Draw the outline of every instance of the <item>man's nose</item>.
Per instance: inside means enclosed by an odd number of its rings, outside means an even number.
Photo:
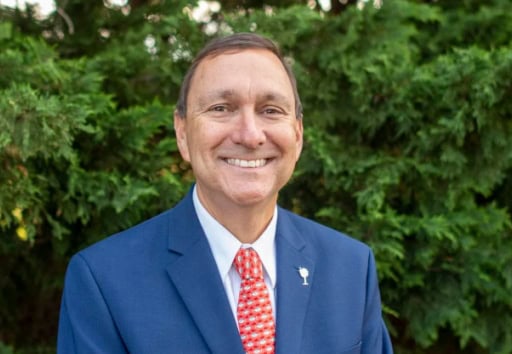
[[[253,108],[245,108],[240,110],[236,122],[236,126],[234,129],[232,136],[235,143],[240,144],[253,149],[265,143],[266,139],[266,134],[262,120],[258,115]]]

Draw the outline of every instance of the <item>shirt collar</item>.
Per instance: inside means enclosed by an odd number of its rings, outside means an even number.
[[[251,244],[243,244],[230,232],[215,219],[203,206],[198,197],[196,188],[194,185],[193,196],[193,202],[197,216],[204,231],[212,252],[222,279],[226,278],[231,267],[236,254],[241,247],[252,247],[258,254],[262,262],[265,271],[269,278],[273,288],[275,288],[276,280],[276,271],[275,238],[277,219],[277,206],[275,207],[274,214],[269,224],[257,240]]]

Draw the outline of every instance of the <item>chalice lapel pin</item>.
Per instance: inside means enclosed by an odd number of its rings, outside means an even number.
[[[298,270],[300,276],[302,277],[303,281],[302,285],[306,285],[305,286],[309,285],[307,279],[309,275],[309,273],[308,269],[303,267],[299,267]]]

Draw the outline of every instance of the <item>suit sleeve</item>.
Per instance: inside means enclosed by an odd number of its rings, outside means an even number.
[[[382,316],[381,302],[376,267],[373,254],[370,250],[368,264],[367,287],[367,296],[365,316],[362,344],[362,354],[392,354],[393,351],[390,337]]]
[[[71,260],[66,273],[64,290],[62,298],[59,323],[57,350],[57,354],[98,354],[102,353],[115,354],[128,353],[113,320],[111,314],[100,289],[89,266],[83,256],[77,254]]]

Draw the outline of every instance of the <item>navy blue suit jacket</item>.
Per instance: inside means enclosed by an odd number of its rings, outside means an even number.
[[[208,243],[198,220],[190,193],[176,207],[132,228],[108,238],[80,252],[73,257],[67,270],[61,308],[58,338],[58,354],[130,353],[138,354],[173,353],[193,354],[198,353],[240,354],[244,353],[234,317]],[[276,354],[363,353],[368,354],[392,353],[389,336],[382,319],[377,277],[373,255],[367,246],[338,232],[279,208],[276,235],[277,279],[276,288]],[[299,266],[309,270],[308,285],[304,285],[298,271]]]

